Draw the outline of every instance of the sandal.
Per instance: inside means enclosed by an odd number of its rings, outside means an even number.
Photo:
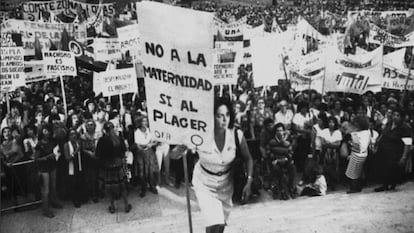
[[[108,209],[111,214],[115,213],[115,207],[111,205],[111,206],[108,207]]]
[[[125,208],[125,213],[129,213],[131,211],[132,207],[131,203],[130,205],[129,203]]]

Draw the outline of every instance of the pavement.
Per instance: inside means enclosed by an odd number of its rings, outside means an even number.
[[[396,187],[396,191],[390,191],[379,193],[373,192],[373,187],[364,189],[362,193],[354,194],[346,194],[344,190],[334,192],[322,197],[300,197],[289,201],[272,200],[270,195],[263,191],[259,198],[252,203],[242,206],[235,206],[230,217],[225,233],[256,233],[299,232],[325,233],[372,232],[386,233],[401,232],[414,233],[414,182],[408,182]],[[15,212],[2,213],[0,221],[0,233],[128,233],[174,233],[189,232],[185,193],[185,188],[160,187],[158,196],[149,192],[144,198],[140,198],[137,190],[132,190],[128,196],[133,207],[132,211],[127,214],[123,212],[124,207],[120,200],[117,204],[117,213],[113,214],[108,213],[107,208],[108,204],[107,200],[102,200],[98,203],[88,203],[79,208],[75,208],[68,201],[62,210],[57,210],[55,218],[50,219],[42,216],[39,208]],[[192,189],[190,193],[191,199],[193,232],[205,232],[203,226],[203,217],[200,212]]]

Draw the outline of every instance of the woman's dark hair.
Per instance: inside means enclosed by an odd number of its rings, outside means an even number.
[[[297,109],[299,113],[300,112],[302,108],[307,108],[305,109],[309,110],[309,104],[306,102],[300,102],[299,101]]]
[[[48,123],[51,124],[53,123],[53,120],[59,120],[60,122],[60,117],[58,113],[54,114],[56,113],[53,113],[49,115]]]
[[[274,133],[276,133],[276,130],[281,127],[284,131],[285,129],[285,127],[283,123],[280,122],[278,123],[274,126]]]
[[[356,117],[353,122],[354,125],[360,130],[368,130],[369,128],[369,122],[367,117]]]
[[[402,119],[404,119],[405,113],[404,109],[400,108],[395,108],[391,111],[394,113],[394,112],[398,112],[400,115]]]
[[[79,138],[79,135],[76,129],[72,127],[73,128],[69,128],[67,134],[67,138],[69,141],[69,137],[72,132],[75,132],[77,138]]]
[[[29,124],[25,126],[23,130],[24,130],[24,137],[26,138],[28,133],[27,133],[30,128],[34,133],[34,135],[37,135],[37,128],[36,126],[32,124]]]
[[[1,131],[0,140],[0,142],[2,142],[4,141],[4,137],[3,134],[4,136],[4,131],[7,129],[11,131],[10,127],[6,126],[8,127],[4,127]]]
[[[137,116],[136,116],[134,121],[133,123],[136,129],[140,128],[141,126],[142,128],[142,121],[148,117],[141,115]]]
[[[328,124],[328,117],[326,113],[324,112],[322,112],[318,114],[318,119],[322,120],[324,128],[326,128]]]
[[[337,118],[332,116],[331,115],[328,119],[327,123],[328,122],[327,126],[328,125],[329,127],[329,123],[330,121],[334,122],[334,130],[337,130],[339,128],[339,124]]]
[[[39,140],[40,140],[44,139],[45,135],[43,133],[43,129],[44,129],[48,130],[50,134],[49,139],[51,139],[53,133],[52,126],[49,124],[43,124],[42,127],[39,132]]]
[[[228,109],[230,117],[229,125],[228,128],[231,129],[233,128],[234,124],[234,118],[235,118],[232,104],[230,100],[228,98],[218,97],[219,98],[215,98],[214,105],[214,114],[216,114],[219,107],[223,105],[225,105]]]
[[[110,128],[115,126],[113,124],[112,122],[105,122],[103,128],[103,130],[107,133],[108,133]]]

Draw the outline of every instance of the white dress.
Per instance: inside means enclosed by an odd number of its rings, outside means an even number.
[[[234,130],[230,129],[226,129],[224,146],[222,151],[220,152],[215,142],[213,146],[212,152],[205,152],[199,151],[199,160],[195,166],[192,180],[196,196],[202,213],[206,220],[206,226],[209,226],[219,224],[226,224],[232,207],[233,181],[230,172],[224,174],[220,176],[212,175],[206,172],[201,166],[201,165],[209,171],[215,173],[227,171],[230,167],[232,162],[235,158],[236,154],[236,145],[234,135]],[[243,132],[239,130],[238,133],[239,141],[240,143],[243,136]]]

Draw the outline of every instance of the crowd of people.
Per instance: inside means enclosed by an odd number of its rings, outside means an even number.
[[[89,201],[98,202],[106,195],[110,201],[108,211],[113,214],[117,211],[115,200],[122,198],[125,213],[133,208],[126,194],[133,195],[134,187],[139,187],[139,196],[144,197],[148,191],[156,195],[158,185],[180,187],[184,177],[182,155],[187,152],[190,181],[195,168],[195,187],[199,181],[202,168],[195,166],[197,160],[203,156],[179,146],[157,142],[151,133],[147,117],[147,108],[144,92],[123,95],[123,102],[116,97],[95,96],[92,90],[92,78],[76,77],[65,81],[67,108],[64,107],[59,80],[51,80],[33,83],[15,92],[16,96],[11,96],[10,107],[4,102],[0,109],[1,129],[0,145],[2,198],[7,199],[29,195],[31,199],[42,199],[42,213],[49,218],[55,215],[53,210],[62,208],[62,200],[70,200],[76,208]],[[223,90],[216,89],[216,95],[230,99],[232,106],[226,105],[234,117],[234,126],[242,130],[253,160],[253,169],[249,169],[253,194],[259,195],[260,188],[271,192],[274,199],[289,199],[301,195],[323,195],[343,184],[349,185],[348,193],[360,192],[367,184],[376,183],[381,185],[375,191],[393,190],[409,174],[413,175],[411,146],[414,123],[414,93],[385,90],[376,94],[368,92],[362,96],[344,93],[328,93],[323,95],[312,90],[300,92],[293,91],[287,82],[271,88],[253,88],[251,64],[239,68],[239,83]],[[253,26],[263,23],[263,18],[277,16],[282,28],[293,22],[298,15],[311,17],[320,10],[317,6],[267,7],[225,5],[221,7],[213,2],[196,5],[195,9],[215,12],[225,21],[231,16],[237,19],[247,15],[247,23]],[[333,13],[344,15],[348,6],[339,4],[337,9],[330,9]]]

